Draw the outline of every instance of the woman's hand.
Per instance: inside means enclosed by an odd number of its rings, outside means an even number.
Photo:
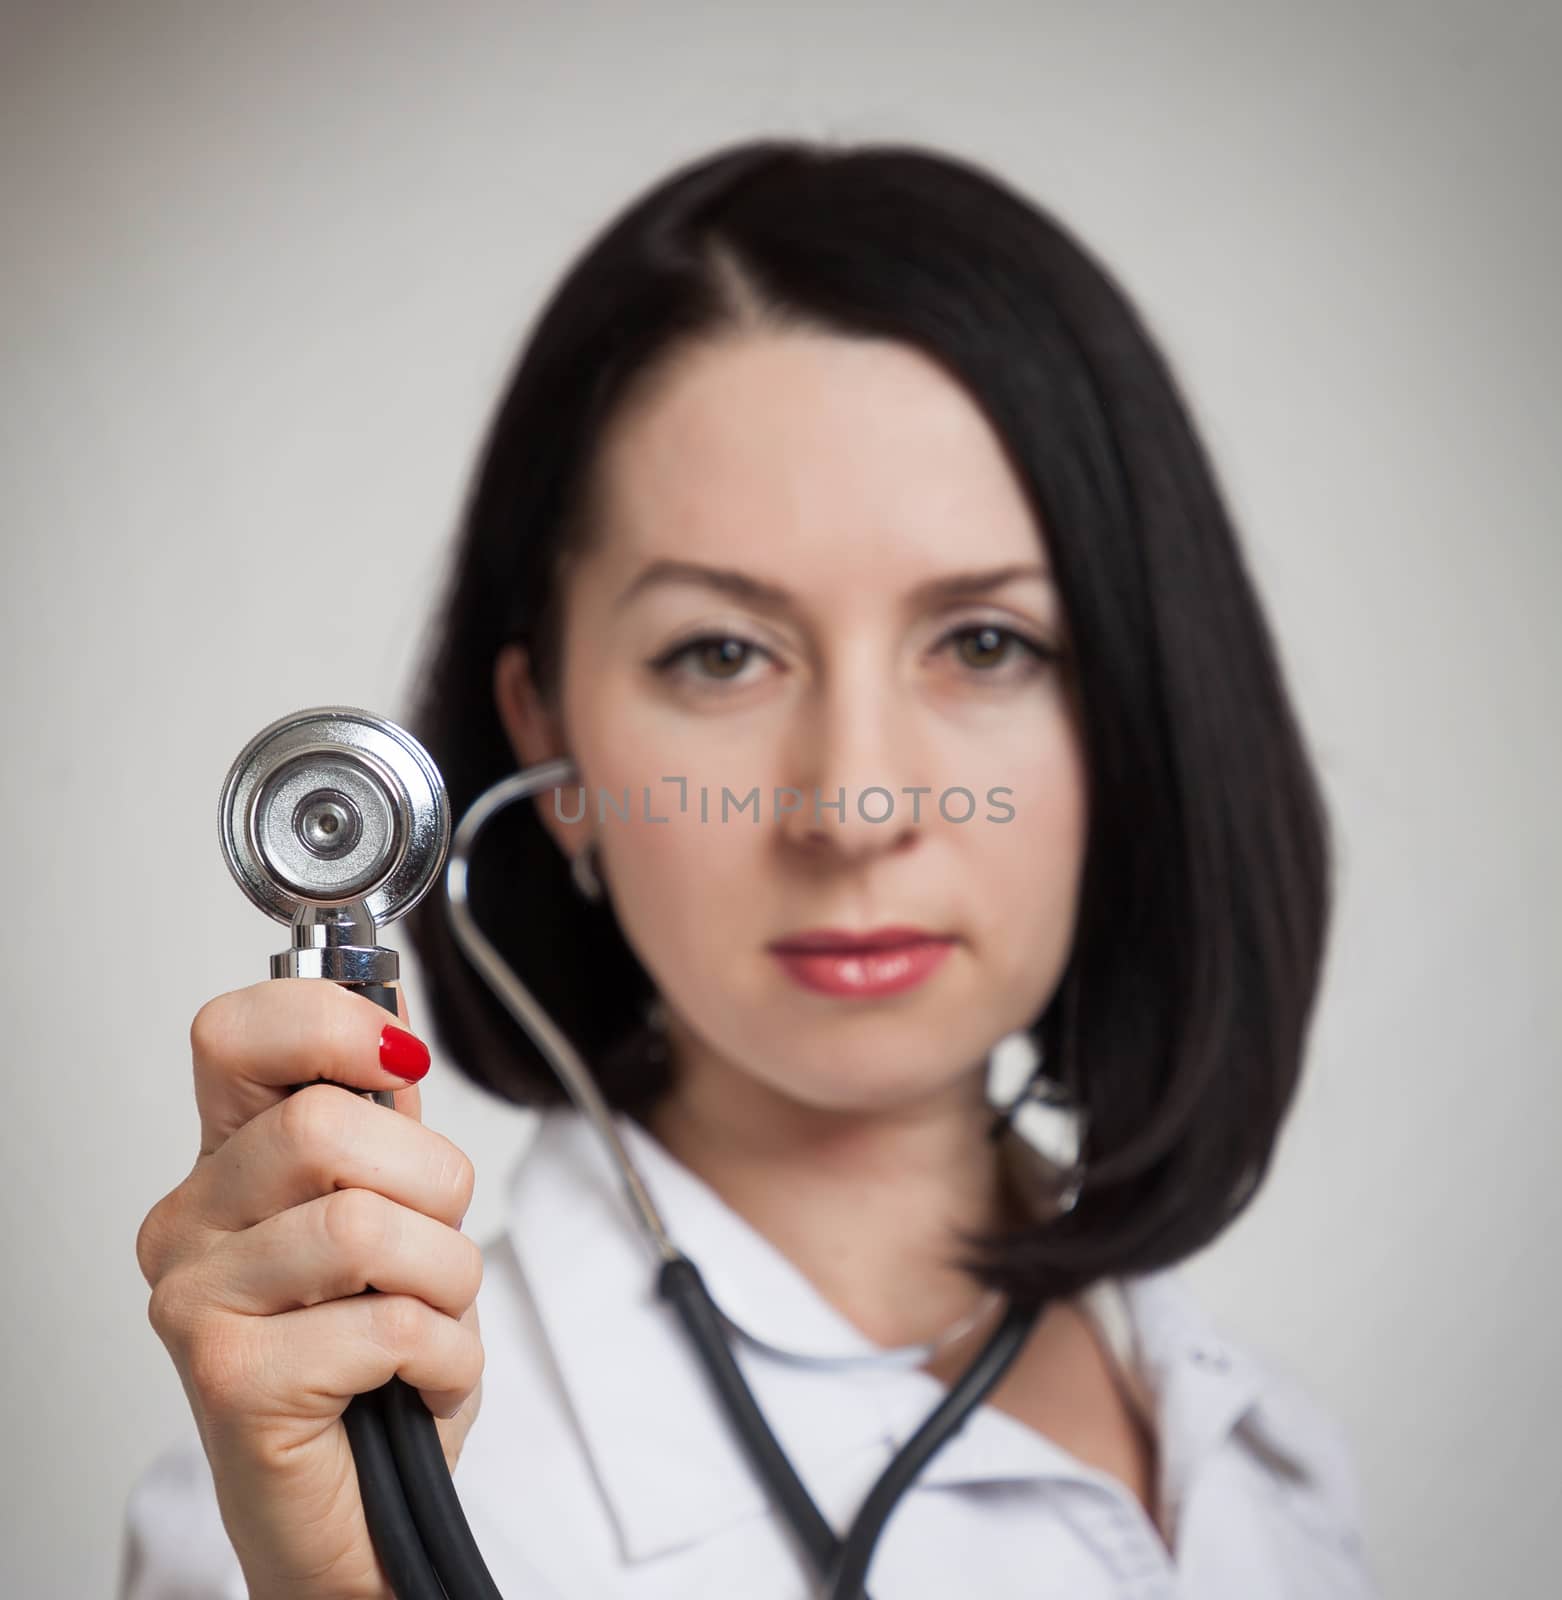
[[[255,1599],[285,1595],[314,1600],[383,1600],[391,1593],[370,1541],[342,1413],[351,1399],[400,1375],[434,1412],[447,1464],[453,1470],[480,1403],[483,1355],[475,1303],[483,1272],[482,1251],[458,1230],[473,1192],[473,1165],[457,1146],[422,1124],[420,1090],[380,1065],[380,1040],[389,1016],[373,1002],[325,979],[272,979],[211,999],[195,1016],[190,1030],[201,1151],[190,1174],[147,1213],[137,1237],[137,1259],[152,1291],[148,1317],[178,1369],[210,1463],[222,1517]],[[353,1092],[395,1089],[394,1111]]]

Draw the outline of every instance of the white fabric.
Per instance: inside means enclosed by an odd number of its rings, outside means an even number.
[[[670,1308],[655,1297],[653,1265],[606,1152],[575,1110],[549,1110],[509,1178],[506,1229],[488,1245],[479,1309],[486,1353],[482,1407],[453,1478],[470,1525],[505,1600],[683,1600],[695,1596],[806,1600],[811,1586],[784,1522],[772,1510]],[[1363,1548],[1353,1457],[1341,1427],[1296,1381],[1218,1335],[1174,1269],[1098,1285],[1082,1302],[1123,1364],[1122,1376],[1154,1422],[1160,1447],[1158,1494],[1172,1555],[1127,1487],[991,1405],[978,1408],[924,1469],[883,1530],[869,1576],[873,1600],[942,1600],[961,1593],[999,1600],[1380,1600]],[[734,1352],[769,1422],[824,1515],[841,1533],[892,1454],[943,1396],[942,1386],[915,1368],[821,1373],[781,1362],[735,1340]],[[617,1124],[674,1239],[696,1264],[720,1307],[756,1336],[785,1349],[822,1354],[873,1348],[789,1260],[631,1120]],[[121,1600],[248,1600],[192,1423],[190,1438],[150,1464],[129,1500]]]

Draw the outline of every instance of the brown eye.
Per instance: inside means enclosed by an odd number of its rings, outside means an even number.
[[[963,632],[958,636],[961,659],[967,664],[978,668],[990,666],[1005,658],[1007,644],[1015,637],[1003,630],[992,626],[984,626]]]
[[[702,665],[710,668],[711,676],[719,678],[735,676],[747,659],[748,646],[742,641],[732,638],[720,638],[698,642],[693,648],[695,655]]]
[[[1024,677],[1041,670],[1047,662],[1058,658],[1059,653],[1049,647],[1031,640],[1012,629],[989,623],[959,628],[946,635],[943,645],[954,644],[960,663],[979,676],[998,677],[995,669],[1005,666],[1011,658],[1023,654],[1017,676]],[[1019,651],[1012,650],[1010,646],[1019,646]]]
[[[735,682],[753,655],[766,653],[746,640],[731,635],[705,635],[686,641],[647,664],[658,674],[671,678],[684,677],[698,684]]]

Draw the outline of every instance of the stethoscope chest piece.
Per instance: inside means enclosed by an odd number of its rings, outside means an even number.
[[[1012,1306],[975,1361],[884,1470],[842,1540],[820,1513],[760,1410],[727,1343],[732,1324],[711,1298],[695,1266],[674,1244],[621,1139],[611,1109],[581,1056],[478,926],[468,899],[468,865],[477,834],[501,808],[574,779],[571,759],[554,759],[496,781],[470,803],[453,838],[445,784],[428,752],[398,725],[353,707],[327,706],[292,713],[263,728],[235,758],[221,790],[219,823],[222,852],[234,877],[254,904],[292,927],[292,945],[271,958],[271,977],[328,979],[344,984],[397,1016],[397,952],[377,944],[377,926],[400,916],[421,900],[451,853],[445,877],[452,931],[463,952],[555,1070],[571,1098],[596,1129],[623,1179],[631,1209],[658,1264],[657,1289],[685,1327],[754,1470],[763,1477],[830,1597],[862,1597],[873,1545],[896,1503],[922,1466],[999,1380],[1023,1343],[1040,1305]],[[395,1376],[379,1389],[353,1397],[344,1415],[373,1545],[399,1597],[500,1600],[450,1482],[434,1420],[415,1391]],[[394,1092],[372,1091],[379,1106],[395,1109]]]
[[[363,904],[378,926],[409,911],[435,881],[451,837],[449,801],[437,767],[421,744],[396,724],[354,707],[328,706],[297,711],[272,723],[250,740],[229,768],[219,803],[220,842],[229,870],[251,901],[277,920],[292,923],[303,909]]]

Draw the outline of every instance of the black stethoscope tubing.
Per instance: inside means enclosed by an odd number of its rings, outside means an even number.
[[[925,1465],[993,1389],[1017,1355],[1041,1310],[1040,1304],[1010,1303],[999,1325],[950,1390],[888,1464],[864,1500],[844,1538],[838,1537],[819,1511],[768,1424],[729,1348],[719,1312],[692,1260],[679,1255],[663,1263],[657,1282],[659,1295],[672,1304],[753,1467],[760,1474],[820,1582],[822,1600],[867,1600],[864,1586],[874,1548],[897,1503]],[[453,1486],[434,1420],[413,1388],[396,1376],[378,1390],[355,1397],[344,1415],[371,1538],[398,1600],[503,1600],[476,1544]],[[375,1093],[378,1103],[393,1099],[388,1093]]]
[[[467,901],[467,862],[477,833],[495,812],[516,799],[558,786],[574,773],[565,758],[533,767],[490,786],[469,808],[452,841],[446,876],[452,926],[467,956],[554,1067],[568,1093],[603,1138],[625,1181],[631,1207],[658,1256],[657,1293],[673,1307],[750,1462],[765,1484],[819,1581],[821,1600],[866,1600],[864,1586],[874,1547],[897,1503],[933,1454],[953,1436],[1013,1363],[1045,1302],[1010,1302],[998,1326],[950,1390],[887,1465],[841,1539],[822,1516],[765,1419],[729,1347],[723,1319],[695,1264],[674,1245],[619,1139],[599,1090],[572,1047],[476,925]],[[504,1600],[484,1562],[455,1492],[434,1419],[414,1389],[395,1375],[385,1385],[350,1400],[343,1417],[356,1467],[369,1535],[398,1600]],[[385,985],[346,983],[395,1015],[396,991]],[[393,1109],[394,1094],[377,1090],[370,1098]]]

